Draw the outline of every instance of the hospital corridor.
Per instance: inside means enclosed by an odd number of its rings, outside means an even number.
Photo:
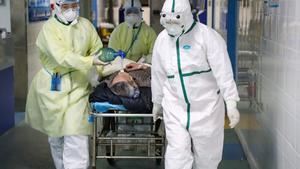
[[[0,169],[300,169],[300,11],[300,0],[0,0]]]

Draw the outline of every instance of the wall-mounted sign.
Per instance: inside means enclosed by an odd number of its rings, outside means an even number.
[[[275,9],[280,7],[279,4],[279,0],[264,0],[264,5],[263,9],[264,13],[264,16],[269,16]]]
[[[50,0],[29,0],[28,6],[28,10],[29,22],[33,22],[45,20],[49,19],[51,15],[51,9]]]
[[[279,0],[270,0],[269,5],[270,8],[278,8],[279,6]]]

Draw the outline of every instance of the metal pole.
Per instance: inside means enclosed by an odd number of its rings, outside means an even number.
[[[92,144],[93,142],[92,153],[92,168],[95,169],[96,167],[96,163],[97,149],[96,151],[97,147],[97,118],[94,119],[93,130],[93,140]]]
[[[97,117],[149,117],[149,118],[154,116],[151,114],[122,114],[106,113],[94,113],[93,115]]]

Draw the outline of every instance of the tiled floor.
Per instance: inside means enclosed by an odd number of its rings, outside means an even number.
[[[0,137],[0,169],[54,169],[46,136],[38,132],[33,130],[23,123],[5,134]],[[223,160],[220,165],[218,169],[249,169],[249,166],[241,147],[238,139],[234,131],[230,129],[225,129],[225,143],[224,147]],[[163,165],[157,166],[153,160],[117,160],[115,166],[109,166],[106,160],[97,160],[97,168],[106,169],[164,169]]]
[[[219,169],[250,169],[250,167],[247,160],[242,148],[242,147],[234,130],[230,129],[226,129],[225,132],[225,136],[223,154],[223,159],[220,165],[219,164]]]

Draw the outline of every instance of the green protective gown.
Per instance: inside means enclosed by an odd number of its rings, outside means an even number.
[[[65,25],[61,23],[53,16],[46,22],[38,36],[36,44],[40,52],[40,58],[43,68],[36,75],[33,80],[27,97],[26,110],[26,122],[35,129],[40,131],[52,137],[56,137],[72,135],[89,135],[91,127],[88,122],[88,116],[89,110],[88,97],[91,91],[91,88],[87,78],[87,74],[93,65],[93,59],[92,55],[96,53],[103,47],[102,43],[96,31],[91,23],[86,19],[82,18],[78,18],[78,23],[74,25]],[[51,74],[58,72],[61,74],[61,91],[51,91]]]
[[[125,22],[121,24],[112,32],[109,42],[109,47],[113,48],[115,50],[121,50],[127,52],[127,54],[126,58],[136,62],[143,57],[146,57],[145,60],[147,63],[151,63],[151,57],[154,44],[157,36],[154,30],[149,26],[143,22],[142,21],[140,32],[138,27],[134,29],[130,28],[126,22]],[[130,51],[129,49],[131,45],[132,44]],[[134,42],[135,37],[137,38]],[[133,44],[132,43],[134,40]]]

